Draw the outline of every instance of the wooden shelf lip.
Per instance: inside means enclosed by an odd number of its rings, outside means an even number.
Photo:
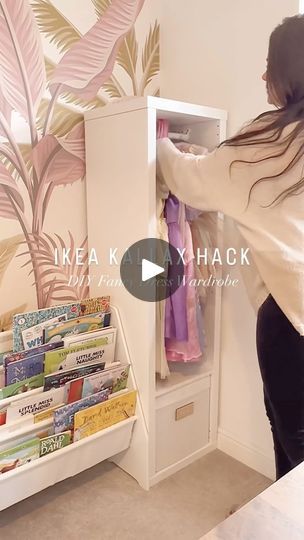
[[[162,98],[151,96],[144,97],[136,97],[125,100],[114,101],[103,107],[100,107],[90,111],[86,111],[84,115],[86,121],[114,115],[118,114],[127,113],[131,111],[140,110],[148,108],[153,109],[166,113],[174,113],[187,116],[198,117],[204,119],[208,119],[227,120],[227,112],[224,110],[211,107],[203,106]]]

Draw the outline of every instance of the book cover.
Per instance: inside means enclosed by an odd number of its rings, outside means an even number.
[[[85,364],[96,362],[102,359],[103,354],[104,342],[104,338],[98,338],[98,339],[90,341],[84,344],[78,344],[45,353],[44,366],[44,371],[45,375],[48,375],[64,369],[68,370],[78,366],[80,367]]]
[[[91,315],[81,317],[61,323],[45,326],[43,332],[43,337],[44,343],[62,341],[65,336],[81,334],[81,333],[88,332],[103,328],[110,325],[110,314],[106,313],[96,313]]]
[[[37,413],[34,413],[34,422],[35,424],[49,419],[53,419],[55,410],[64,405],[65,403],[65,401],[63,401],[63,402],[55,406],[49,408]]]
[[[40,440],[40,457],[42,457],[57,450],[59,450],[67,446],[71,443],[71,431],[69,430],[64,432],[60,433],[44,438]]]
[[[126,388],[127,386],[128,379],[130,367],[129,365],[122,365],[118,367],[113,369],[109,369],[103,372],[83,378],[82,395],[83,398],[96,393],[106,388],[110,388],[112,393],[117,392]]]
[[[79,317],[80,311],[80,303],[69,303],[71,304],[60,305],[24,313],[13,315],[13,351],[16,352],[24,349],[22,336],[22,332],[27,329],[64,314],[66,314],[68,319],[76,318]],[[31,348],[33,348],[41,344],[33,342]]]
[[[42,392],[25,398],[13,403],[8,406],[7,411],[7,417],[6,419],[7,423],[16,421],[25,416],[35,414],[60,404],[64,401],[64,388],[60,388],[58,389],[53,389],[48,392]]]
[[[45,376],[44,383],[44,389],[45,391],[49,390],[53,388],[58,388],[75,379],[98,372],[103,370],[105,366],[105,362],[97,362],[99,363],[92,364],[85,366],[79,367],[66,371],[61,371]]]
[[[109,345],[114,343],[114,348],[115,348],[117,333],[117,329],[110,326],[100,330],[96,330],[92,332],[87,332],[70,336],[66,336],[63,341],[64,347],[68,347],[72,345],[76,345],[86,343],[86,342],[94,339],[103,338],[103,343]]]
[[[44,374],[39,374],[24,380],[2,388],[0,391],[0,400],[20,394],[27,392],[36,388],[42,387],[44,384]]]
[[[88,315],[100,312],[101,313],[106,313],[110,311],[110,296],[101,296],[103,297],[98,297],[85,299],[81,301],[80,305],[81,315]]]
[[[110,392],[109,389],[106,389],[96,394],[59,408],[54,412],[54,427],[55,433],[57,433],[74,428],[74,417],[75,413],[82,410],[107,400]]]
[[[22,444],[0,452],[0,473],[2,474],[9,471],[21,466],[34,460],[40,457],[40,438],[34,438],[28,441],[27,441]]]
[[[76,379],[65,385],[66,391],[66,400],[68,404],[72,403],[79,400],[83,397],[82,393],[84,377],[83,377]]]
[[[7,409],[5,408],[0,410],[0,426],[5,424],[6,422],[6,411]]]
[[[67,320],[67,313],[61,315],[49,320],[50,321],[45,321],[22,331],[23,346],[25,350],[31,349],[38,346],[43,344],[43,329],[48,325],[52,323],[57,323],[63,322]]]
[[[30,356],[14,362],[8,364],[5,369],[5,383],[7,386],[15,383],[20,382],[40,374],[44,372],[44,353],[42,353],[34,356]]]
[[[4,353],[3,363],[5,368],[9,363],[19,361],[19,360],[43,353],[59,348],[63,346],[63,342],[58,342],[56,343],[50,343],[31,349],[19,351],[14,353],[15,352]]]
[[[74,441],[80,440],[93,434],[101,430],[109,427],[132,416],[134,416],[136,407],[136,391],[132,391],[117,397],[112,398],[103,403],[98,404],[84,410],[75,413],[74,422]]]

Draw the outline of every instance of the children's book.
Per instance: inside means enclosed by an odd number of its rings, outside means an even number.
[[[66,402],[69,404],[79,400],[83,398],[82,393],[84,377],[82,377],[74,380],[70,382],[66,383],[65,387],[66,395]]]
[[[65,313],[47,321],[45,321],[22,331],[22,335],[23,345],[25,350],[31,349],[40,345],[43,344],[43,330],[46,325],[58,323],[63,322],[67,320],[67,314]]]
[[[0,389],[0,400],[3,399],[21,394],[40,387],[44,385],[44,374],[39,374],[19,382],[7,386]]]
[[[110,296],[103,296],[101,297],[91,298],[83,300],[80,303],[81,315],[88,315],[100,312],[105,313],[110,312]]]
[[[73,320],[69,320],[65,322],[51,325],[45,327],[43,331],[43,339],[44,343],[62,341],[65,336],[73,335],[91,331],[99,329],[106,327],[110,325],[110,313],[97,313],[87,316],[83,316]]]
[[[44,352],[34,356],[30,356],[14,362],[8,363],[5,369],[5,383],[7,386],[13,384],[23,381],[32,377],[39,374],[43,373],[44,369]]]
[[[55,433],[59,433],[66,430],[72,430],[74,426],[74,417],[75,413],[82,410],[107,400],[110,392],[108,388],[96,394],[91,396],[70,404],[64,406],[58,409],[54,413],[54,427]]]
[[[46,375],[62,370],[67,370],[72,369],[75,367],[81,367],[82,365],[89,364],[103,360],[104,352],[106,341],[103,337],[98,339],[89,341],[83,344],[72,345],[69,347],[60,349],[46,353],[44,363],[44,371]]]
[[[21,466],[34,460],[40,457],[40,438],[34,438],[28,441],[27,441],[22,444],[13,447],[0,452],[0,473],[2,474],[9,471]]]
[[[67,371],[59,371],[46,376],[44,380],[44,391],[47,391],[53,388],[58,388],[75,379],[98,372],[103,370],[105,366],[105,362],[99,362],[97,363],[75,368]]]
[[[65,385],[66,391],[66,403],[72,403],[84,397],[91,395],[100,391],[105,388],[111,388],[112,393],[113,379],[109,372],[122,365],[120,362],[113,362],[113,363],[105,365],[105,369],[99,373],[100,375],[103,374],[102,380],[106,382],[106,384],[101,385],[101,383],[97,389],[97,382],[93,388],[96,388],[95,392],[91,391],[87,391],[86,395],[83,395],[83,385],[85,380],[98,374],[95,374],[73,380]]]
[[[74,419],[74,441],[80,440],[93,434],[101,430],[109,427],[134,415],[136,407],[136,391],[134,390],[126,393],[120,396],[114,397],[108,400],[104,403],[101,403],[84,410],[76,412]]]
[[[48,392],[42,392],[18,401],[7,408],[7,412],[6,423],[13,422],[27,415],[32,415],[45,410],[51,408],[64,402],[64,388],[59,388],[57,389],[53,389]]]
[[[114,349],[116,343],[117,329],[110,326],[100,330],[96,330],[92,332],[87,332],[79,334],[71,335],[72,336],[67,336],[63,339],[64,347],[68,347],[75,344],[82,344],[93,339],[103,338],[105,344],[109,345],[114,343]]]
[[[67,319],[77,318],[80,314],[80,303],[70,303],[63,305],[59,305],[47,308],[19,314],[13,316],[13,350],[16,352],[24,349],[22,336],[22,332],[27,329],[59,316],[66,313]],[[37,338],[31,343],[29,343],[29,348],[35,348],[44,342]]]
[[[56,349],[63,346],[63,342],[59,342],[55,343],[49,343],[32,349],[15,352],[4,353],[3,362],[5,368],[9,363],[18,361],[22,359],[30,357]]]
[[[7,409],[6,407],[2,409],[0,409],[0,426],[4,425],[6,422],[6,413]]]
[[[71,431],[69,430],[64,432],[60,433],[44,438],[40,440],[40,457],[42,457],[57,450],[59,450],[63,448],[71,443]]]
[[[64,405],[65,403],[65,401],[63,401],[63,402],[53,407],[51,407],[40,412],[34,414],[34,422],[35,424],[49,419],[53,419],[55,410]]]
[[[89,396],[106,388],[110,388],[112,393],[114,393],[124,389],[127,387],[128,378],[130,367],[128,364],[126,364],[113,369],[109,369],[103,372],[83,378],[82,396],[83,398]]]

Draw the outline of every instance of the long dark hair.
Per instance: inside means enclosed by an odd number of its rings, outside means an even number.
[[[285,18],[281,24],[275,28],[270,37],[268,54],[267,77],[267,87],[278,109],[267,111],[261,114],[249,124],[250,129],[244,129],[236,135],[224,141],[219,145],[236,146],[253,146],[257,144],[267,144],[279,141],[279,152],[252,162],[248,162],[241,160],[232,161],[230,168],[235,162],[250,163],[259,163],[285,154],[295,139],[302,134],[304,143],[304,15],[297,15],[292,17]],[[252,190],[259,182],[276,178],[291,170],[304,154],[304,144],[299,144],[296,152],[288,165],[277,174],[258,179],[252,186],[249,193],[247,206],[248,206]],[[293,185],[289,187],[274,199],[270,206],[281,201],[289,196],[299,194],[304,188],[304,176]],[[296,123],[285,138],[280,139],[284,128],[292,123]]]

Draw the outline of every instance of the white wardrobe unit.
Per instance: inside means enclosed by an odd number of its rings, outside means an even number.
[[[157,236],[156,199],[156,126],[158,118],[170,119],[170,130],[182,127],[191,127],[191,142],[208,147],[211,151],[226,135],[226,111],[154,97],[141,97],[111,103],[105,107],[86,113],[87,203],[88,236],[89,250],[96,250],[98,266],[92,261],[90,268],[90,295],[110,294],[112,303],[119,308],[138,390],[137,419],[130,448],[115,458],[115,462],[135,478],[146,489],[215,448],[217,443],[221,289],[217,287],[211,287],[205,317],[205,329],[207,346],[201,362],[175,365],[168,380],[163,381],[155,377],[155,362],[157,342],[156,325],[156,307],[154,303],[140,301],[132,296],[120,283],[120,269],[114,258],[110,259],[111,252],[119,263],[126,249],[139,240]],[[217,215],[218,233],[217,245],[221,245],[222,216]],[[218,267],[217,278],[221,274]]]

